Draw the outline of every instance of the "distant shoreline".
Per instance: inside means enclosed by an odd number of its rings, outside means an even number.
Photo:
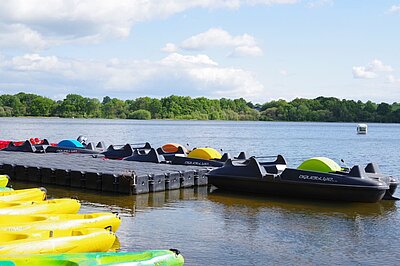
[[[182,121],[182,122],[186,121],[213,122],[257,122],[281,123],[326,123],[333,124],[337,123],[354,124],[359,124],[363,123],[370,124],[400,124],[400,123],[386,122],[371,122],[359,121],[355,122],[339,121],[289,121],[275,120],[271,121],[257,120],[201,120],[189,119],[191,120],[185,119],[151,119],[145,120],[141,119],[137,119],[105,118],[85,118],[55,117],[45,117],[21,116],[16,117],[0,117],[0,119],[13,119],[17,118],[26,119],[56,119],[79,120],[104,120],[113,121],[117,120],[136,121]]]
[[[69,94],[62,100],[56,101],[39,95],[22,93],[12,95],[0,95],[0,117],[26,117],[33,118],[37,117],[44,118],[51,117],[58,118],[88,118],[149,120],[153,119],[178,121],[182,120],[205,121],[209,120],[226,121],[272,121],[305,122],[341,122],[364,123],[400,123],[400,103],[395,102],[391,104],[385,103],[374,103],[370,101],[364,102],[351,100],[339,99],[332,97],[318,97],[314,99],[297,98],[289,102],[284,100],[271,101],[261,104],[249,102],[242,98],[236,99],[210,99],[203,97],[193,98],[186,96],[179,96],[173,95],[159,99],[158,98],[142,97],[131,100],[122,100],[105,96],[101,102],[96,98],[90,98],[75,94]]]

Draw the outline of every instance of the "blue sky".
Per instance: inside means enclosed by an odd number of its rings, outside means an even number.
[[[49,0],[45,1],[3,0],[0,9],[0,93],[32,92],[58,100],[69,93],[78,93],[85,96],[101,98],[106,95],[126,99],[130,99],[142,96],[161,97],[173,94],[179,95],[236,98],[241,97],[258,103],[281,98],[289,100],[297,97],[312,98],[320,96],[332,96],[340,98],[393,102],[400,100],[400,1],[270,0],[195,0],[191,1],[155,0],[140,1],[128,0],[113,1],[101,0]]]

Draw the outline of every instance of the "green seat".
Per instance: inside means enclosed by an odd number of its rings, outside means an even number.
[[[302,170],[314,171],[319,172],[330,173],[340,171],[342,170],[340,166],[337,163],[330,159],[325,157],[315,157],[304,161],[297,169]]]

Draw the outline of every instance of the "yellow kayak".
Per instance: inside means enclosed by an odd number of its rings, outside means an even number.
[[[103,228],[111,231],[116,232],[120,225],[121,221],[117,215],[112,213],[94,213],[90,214],[58,214],[26,215],[0,215],[0,230],[3,231],[23,232],[27,233],[31,231],[52,230],[69,230],[87,228]]]
[[[90,252],[101,252],[109,250],[112,246],[115,240],[115,234],[105,229],[93,228],[86,228],[88,229],[72,230],[41,231],[33,234],[26,234],[18,232],[0,232],[0,254],[34,254],[57,253]]]
[[[41,201],[46,199],[46,189],[42,188],[32,188],[30,189],[13,190],[5,191],[0,191],[0,201],[6,202],[17,201]]]
[[[8,175],[0,175],[0,187],[6,187],[8,183],[9,179]]]
[[[78,200],[66,198],[64,199],[56,199],[43,201],[9,202],[0,202],[0,215],[16,215],[39,214],[73,214],[78,212],[80,208],[80,204]]]

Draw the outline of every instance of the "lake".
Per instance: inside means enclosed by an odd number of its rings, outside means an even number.
[[[81,212],[113,211],[119,213],[122,218],[122,225],[117,233],[120,251],[178,248],[183,254],[187,265],[233,265],[300,264],[399,264],[400,234],[400,202],[382,201],[378,203],[339,203],[324,201],[277,198],[222,193],[217,190],[211,192],[205,187],[134,196],[113,195],[53,186],[46,186],[51,197],[75,197],[83,201]],[[209,146],[235,155],[244,150],[248,155],[263,156],[281,154],[287,159],[289,166],[296,167],[305,159],[316,156],[326,156],[338,162],[344,158],[346,165],[363,164],[372,161],[377,162],[384,173],[397,176],[400,171],[399,155],[400,141],[400,124],[368,124],[368,135],[357,135],[355,123],[236,122],[216,121],[176,121],[156,120],[146,121],[124,120],[36,118],[0,118],[0,139],[25,139],[31,137],[47,138],[52,142],[84,135],[91,141],[105,140],[106,144],[117,144],[149,142],[155,147],[170,142],[188,144],[192,147]],[[34,184],[18,183],[15,187],[28,187]]]

